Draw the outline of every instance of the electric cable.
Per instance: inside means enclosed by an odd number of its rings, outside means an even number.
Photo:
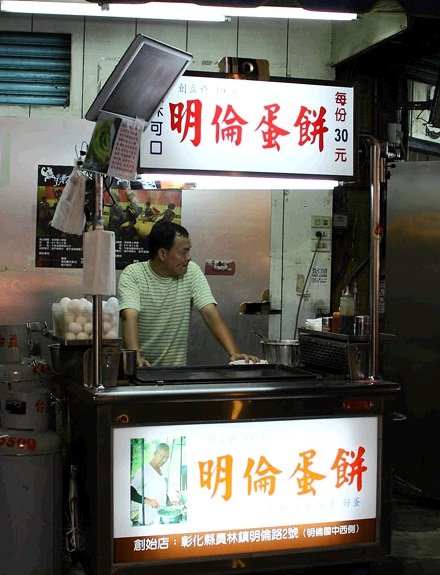
[[[307,284],[317,253],[321,243],[322,236],[321,232],[316,232],[317,242],[307,274],[305,279],[298,306],[296,315],[294,331],[294,339],[297,340],[297,334],[299,315],[302,304],[304,297]]]

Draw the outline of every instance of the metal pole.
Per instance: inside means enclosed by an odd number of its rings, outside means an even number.
[[[92,300],[93,306],[92,311],[93,333],[92,347],[93,367],[93,372],[92,387],[98,390],[104,389],[103,383],[102,366],[102,316],[102,295],[93,295]],[[94,229],[103,229],[103,215],[102,211],[103,201],[103,176],[97,173],[95,176],[95,210]]]
[[[371,323],[370,332],[370,347],[369,370],[368,378],[372,383],[380,379],[379,368],[379,299],[380,277],[380,242],[382,235],[382,227],[380,221],[380,144],[378,140],[370,135],[362,135],[361,137],[365,138],[370,148],[370,227],[371,231],[370,240],[370,292],[369,296],[370,318]]]

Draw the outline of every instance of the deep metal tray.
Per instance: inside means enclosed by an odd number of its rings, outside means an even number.
[[[367,343],[370,339],[369,335],[349,335],[331,332],[328,332],[303,328],[299,328],[299,334],[309,335],[315,337],[331,341],[335,341],[347,343]]]

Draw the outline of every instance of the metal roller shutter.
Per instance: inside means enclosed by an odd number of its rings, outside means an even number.
[[[67,34],[54,34],[11,32],[0,32],[0,105],[22,105],[68,106],[70,94],[71,57],[71,36]]]

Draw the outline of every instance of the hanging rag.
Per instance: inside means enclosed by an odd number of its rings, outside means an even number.
[[[84,211],[86,182],[87,178],[76,166],[71,173],[61,195],[52,220],[51,226],[67,234],[82,235],[84,230],[85,222],[85,215]]]
[[[103,295],[114,296],[116,292],[115,249],[115,236],[114,232],[101,229],[95,229],[84,233],[83,240],[83,291],[84,295]]]

